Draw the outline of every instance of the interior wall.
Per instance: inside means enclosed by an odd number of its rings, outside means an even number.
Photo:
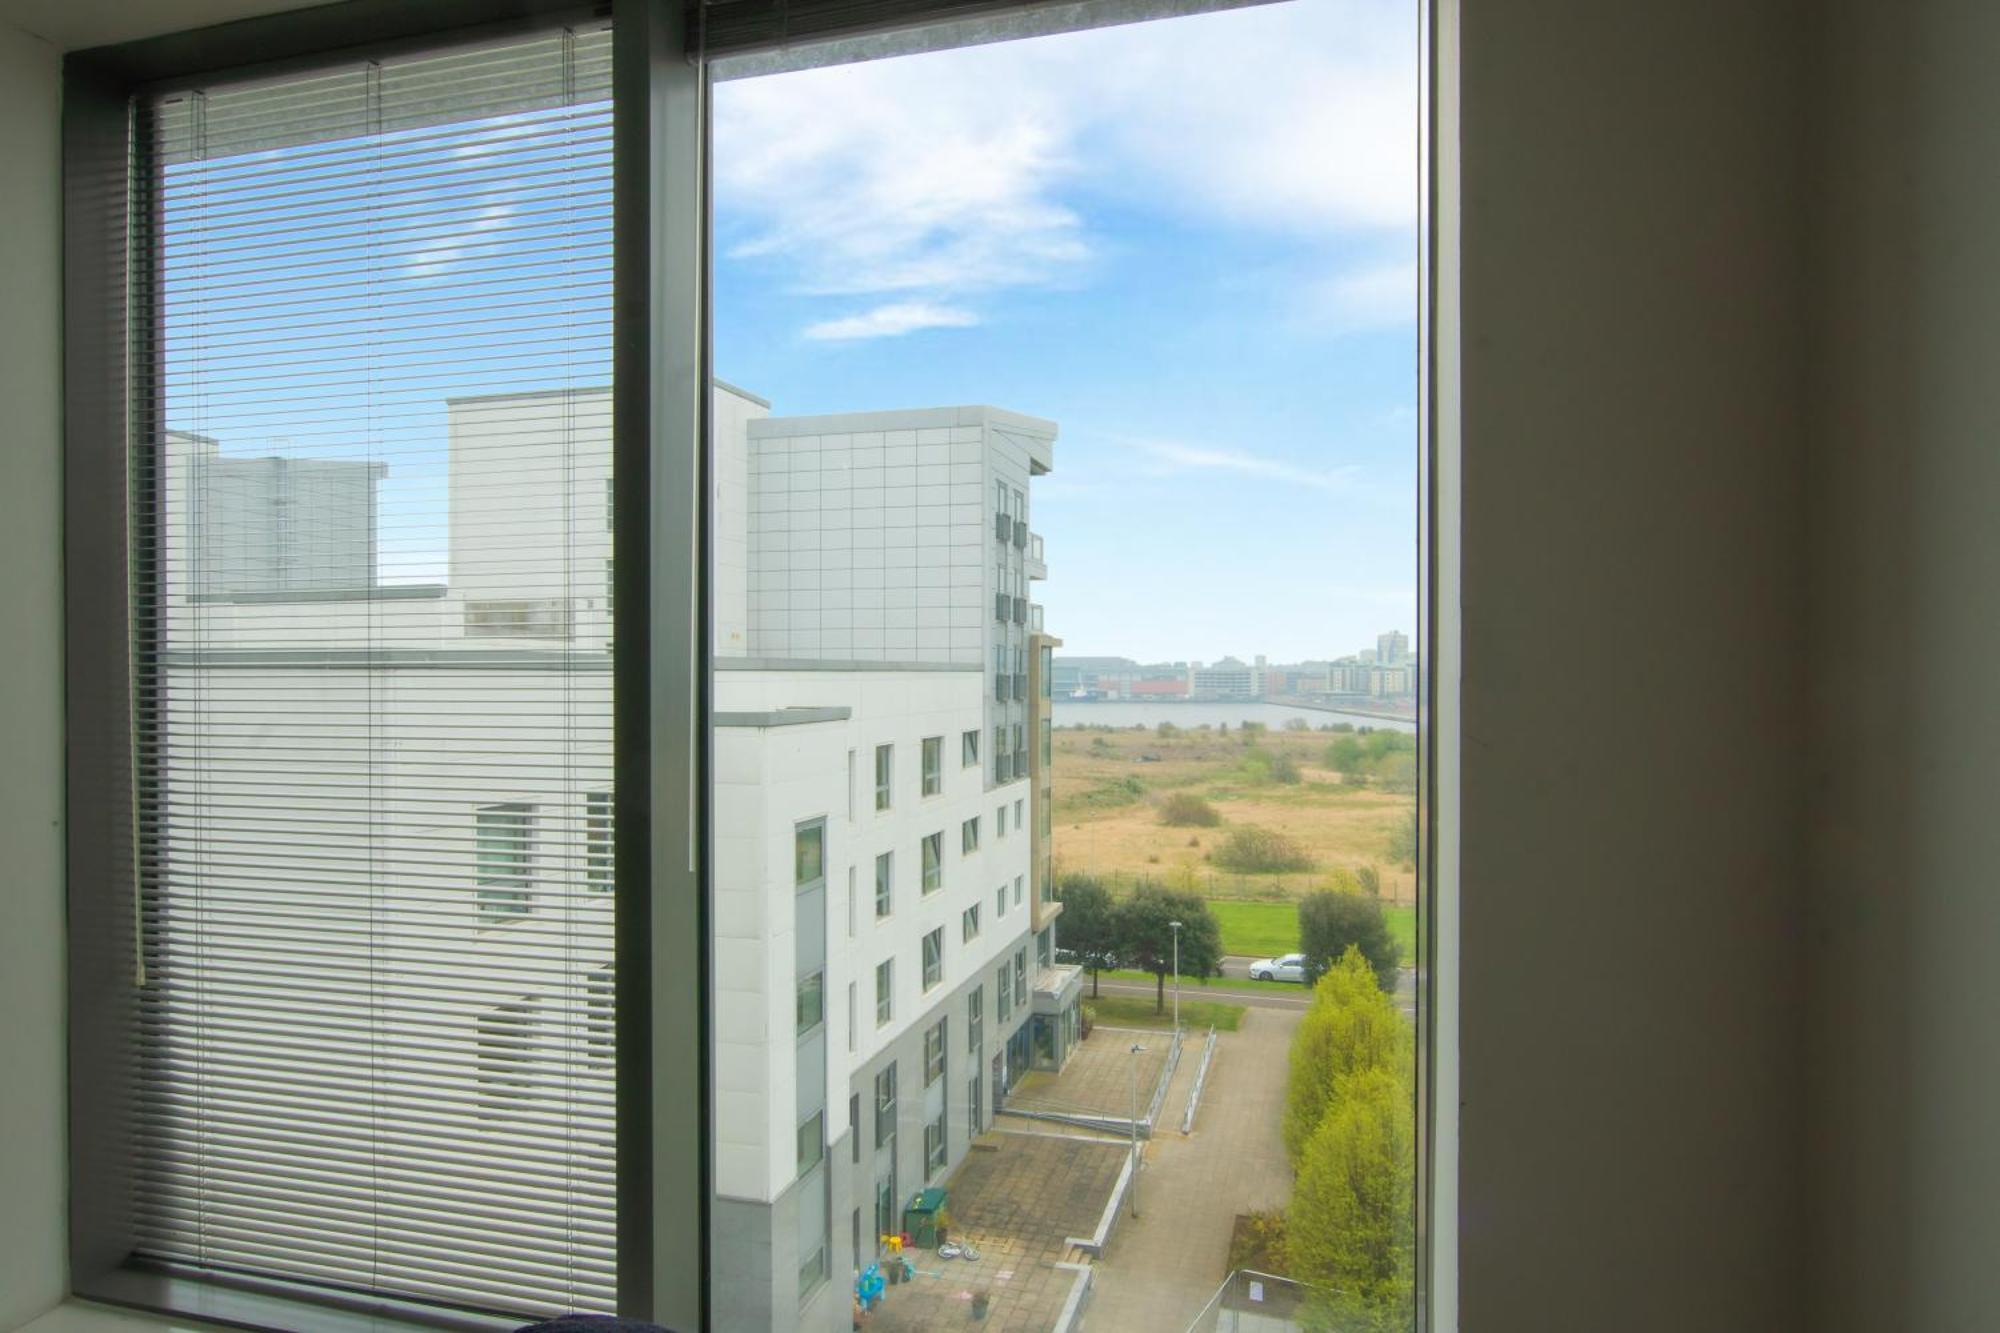
[[[1466,1329],[1773,1329],[1797,1326],[1803,1178],[1799,841],[1804,536],[1800,454],[1803,70],[1794,0],[1683,5],[1517,0],[1461,6],[1463,620],[1458,1325]]]
[[[0,924],[0,1212],[0,1328],[11,1328],[58,1302],[65,1288],[64,1143],[62,632],[61,616],[59,55],[51,45],[0,22],[0,162],[6,163],[6,185],[0,195],[0,385],[0,572],[0,623],[8,627],[0,665],[0,882],[5,905]]]
[[[1808,650],[1814,664],[1810,932],[1811,1328],[1839,1331],[1897,1328],[1937,1333],[1993,1327],[2000,1300],[2000,997],[2000,818],[1995,817],[1991,768],[2000,744],[1995,665],[2000,653],[2000,176],[1992,169],[2000,99],[1991,64],[2000,47],[2000,9],[1962,0],[1830,0],[1821,16],[1813,189],[1815,367],[1810,402],[1813,587]]]

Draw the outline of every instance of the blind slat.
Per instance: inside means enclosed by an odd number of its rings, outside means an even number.
[[[161,96],[143,106],[141,241],[156,259],[133,346],[152,381],[136,391],[132,590],[141,980],[130,1083],[137,1102],[134,1230],[147,1263],[523,1316],[615,1309],[616,1147],[614,1128],[610,428],[611,192],[610,40],[599,27]]]

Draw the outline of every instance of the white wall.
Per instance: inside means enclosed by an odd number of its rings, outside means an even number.
[[[0,353],[0,400],[9,404],[0,440],[0,621],[10,628],[0,660],[0,868],[5,925],[0,931],[0,1071],[0,1304],[0,1328],[12,1327],[58,1301],[65,1286],[63,936],[60,393],[59,56],[51,46],[0,23],[0,163],[6,163],[7,187],[0,191]]]
[[[1468,1330],[1792,1328],[1800,1266],[1799,774],[1802,522],[1798,479],[1800,42],[1790,2],[1607,5],[1591,0],[1463,4],[1463,684],[1460,1326]]]
[[[1815,372],[1809,384],[1813,558],[1809,656],[1814,665],[1808,964],[1811,987],[1812,1260],[1808,1326],[1818,1330],[1987,1330],[2000,1314],[2000,968],[2000,820],[1994,816],[1992,761],[2000,749],[2000,609],[2000,180],[1993,167],[2000,123],[2000,11],[1990,4],[1924,0],[1895,5],[1837,0],[1822,15],[1813,192]]]

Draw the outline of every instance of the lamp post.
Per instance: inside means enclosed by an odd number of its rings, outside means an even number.
[[[1173,935],[1173,962],[1175,978],[1174,997],[1174,1014],[1176,1035],[1180,1032],[1179,1010],[1180,994],[1180,975],[1178,963],[1178,943],[1182,925],[1181,921],[1175,920],[1169,922]]]
[[[1134,1218],[1138,1218],[1138,1181],[1139,1165],[1137,1099],[1137,1056],[1146,1049],[1142,1044],[1132,1043],[1129,1053],[1132,1058],[1128,1063],[1131,1092],[1131,1147],[1130,1151],[1131,1173],[1128,1196],[1130,1206],[1129,1215]]]

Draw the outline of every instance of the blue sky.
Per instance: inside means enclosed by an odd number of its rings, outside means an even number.
[[[1035,483],[1034,526],[1047,537],[1051,578],[1037,589],[1066,651],[1180,659],[1268,653],[1275,661],[1345,654],[1415,620],[1417,37],[1413,5],[1364,0],[1295,0],[1198,17],[723,83],[715,99],[716,370],[789,414],[982,401],[1058,420],[1057,471]]]

